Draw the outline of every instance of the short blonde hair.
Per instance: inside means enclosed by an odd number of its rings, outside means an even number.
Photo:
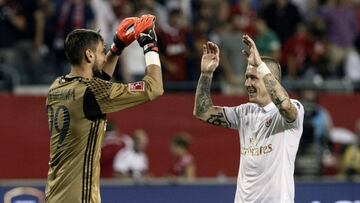
[[[262,61],[266,64],[270,71],[279,82],[281,81],[282,74],[281,71],[281,67],[278,61],[271,57],[267,56],[261,56]]]

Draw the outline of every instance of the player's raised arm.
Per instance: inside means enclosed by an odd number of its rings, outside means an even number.
[[[123,20],[119,25],[113,39],[113,43],[110,50],[107,54],[106,57],[106,61],[103,68],[103,72],[104,72],[111,77],[112,77],[114,71],[120,54],[122,53],[123,49],[127,47],[130,44],[136,39],[135,26],[139,19],[138,17],[128,17]]]
[[[259,77],[263,79],[265,86],[270,97],[272,101],[278,108],[281,115],[289,122],[296,120],[297,116],[297,111],[296,107],[292,103],[285,89],[281,85],[280,83],[274,76],[270,71],[267,65],[263,62],[261,58],[254,42],[248,35],[243,35],[243,41],[248,47],[249,51],[242,51],[247,57],[249,65],[253,66],[257,71]]]
[[[160,60],[158,52],[157,39],[156,33],[155,30],[155,20],[156,20],[155,16],[151,15],[143,15],[140,19],[139,24],[136,28],[139,32],[139,37],[138,35],[137,40],[139,44],[143,49],[145,58],[146,68],[145,74],[146,76],[150,76],[152,78],[158,83],[159,87],[163,88],[162,73]]]
[[[199,119],[211,124],[228,128],[230,127],[230,125],[226,118],[224,111],[222,107],[214,106],[212,102],[210,94],[211,84],[213,73],[219,65],[219,49],[216,44],[211,42],[207,42],[207,43],[203,45],[203,55],[201,61],[201,74],[198,83],[195,96],[195,103],[193,113],[194,116]]]
[[[98,79],[91,80],[87,84],[94,95],[98,105],[99,105],[101,113],[109,113],[132,107],[155,99],[164,93],[163,86],[161,68],[157,45],[157,40],[154,28],[155,15],[142,15],[134,24],[135,36],[140,46],[143,47],[145,57],[146,69],[144,78],[140,81],[126,84],[120,83],[114,83]]]

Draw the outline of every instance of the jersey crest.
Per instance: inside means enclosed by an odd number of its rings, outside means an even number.
[[[272,118],[268,118],[265,124],[266,127],[269,127],[270,126],[272,122]]]
[[[138,82],[130,83],[129,86],[129,91],[135,92],[138,91],[142,92],[145,91],[145,83],[144,81],[140,81]]]

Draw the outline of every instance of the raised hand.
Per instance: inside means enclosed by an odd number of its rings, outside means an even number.
[[[148,53],[146,52],[153,51],[158,52],[157,42],[157,38],[155,30],[155,20],[156,20],[155,16],[151,15],[142,15],[138,22],[135,26],[136,37],[139,44],[144,49],[144,53]]]
[[[212,73],[215,71],[219,64],[220,59],[219,58],[219,51],[220,53],[218,46],[214,43],[209,41],[205,44],[203,44],[203,55],[201,61],[201,72],[204,73]]]
[[[123,49],[126,47],[136,39],[135,26],[135,24],[139,21],[139,17],[128,17],[123,20],[119,25],[113,40],[113,43],[111,47],[111,52],[115,55],[120,55]]]
[[[261,64],[262,60],[261,61],[260,55],[253,40],[247,35],[244,35],[242,39],[243,41],[247,46],[249,51],[245,50],[242,51],[247,58],[248,60],[249,65],[251,65],[255,67],[257,67]]]

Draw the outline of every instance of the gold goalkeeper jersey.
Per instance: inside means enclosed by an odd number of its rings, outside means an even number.
[[[51,203],[97,203],[101,202],[99,187],[100,171],[100,160],[101,145],[104,136],[106,125],[106,113],[114,112],[140,104],[150,100],[161,94],[162,88],[158,82],[148,76],[144,76],[143,81],[127,84],[113,83],[102,79],[111,79],[104,72],[101,78],[95,77],[92,79],[87,79],[80,77],[63,76],[54,81],[49,90],[46,103],[47,109],[50,134],[50,156],[48,176],[46,187],[46,202]]]

